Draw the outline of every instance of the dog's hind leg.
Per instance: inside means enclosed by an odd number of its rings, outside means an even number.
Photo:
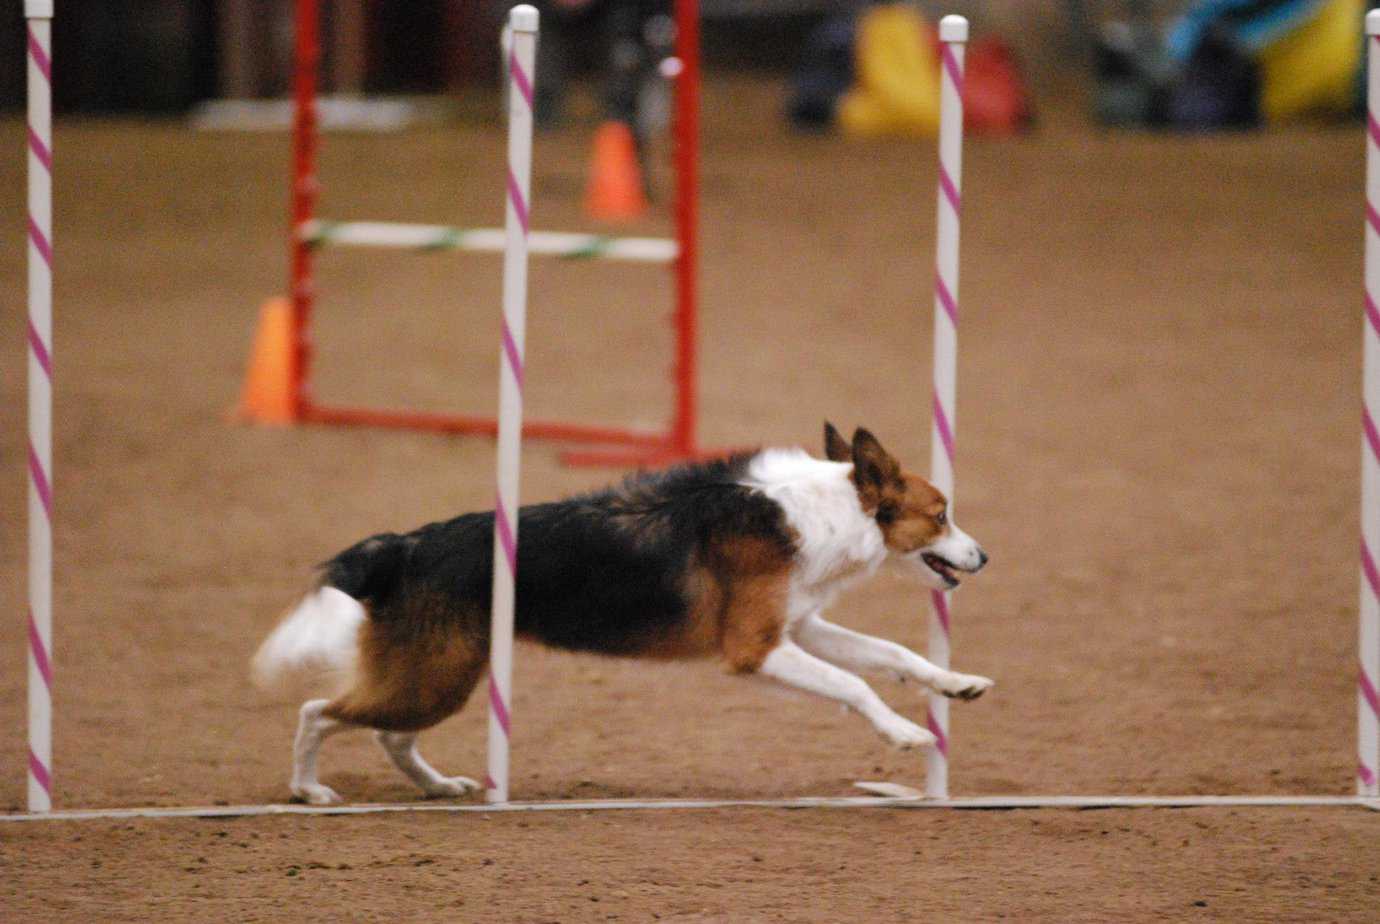
[[[460,796],[480,788],[479,782],[463,776],[445,777],[426,762],[419,752],[416,745],[417,733],[380,731],[375,736],[395,766],[411,780],[430,798],[439,798]]]
[[[319,782],[317,778],[317,758],[320,747],[325,738],[333,734],[354,727],[350,724],[321,714],[331,701],[326,698],[306,701],[300,709],[298,726],[293,749],[293,770],[290,787],[294,797],[310,804],[322,805],[340,802],[341,798],[335,791]]]
[[[801,621],[795,630],[795,638],[804,649],[829,662],[853,670],[876,670],[892,672],[901,678],[915,680],[948,697],[969,700],[977,698],[993,685],[993,681],[985,677],[960,673],[940,668],[916,653],[896,643],[864,634],[836,625],[815,615]]]
[[[415,745],[417,734],[449,717],[463,706],[485,671],[487,659],[487,636],[483,631],[465,632],[458,618],[444,619],[445,611],[425,597],[412,604],[428,621],[415,614],[393,614],[392,621],[371,621],[361,636],[360,672],[355,686],[328,706],[325,714],[350,724],[376,729],[377,739],[395,766],[430,797],[456,797],[481,787],[472,778],[443,776],[422,758]],[[478,623],[482,614],[476,611],[468,621]],[[430,610],[420,609],[429,602],[437,608]]]

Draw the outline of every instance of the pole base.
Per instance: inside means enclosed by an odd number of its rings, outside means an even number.
[[[917,799],[925,798],[924,793],[912,787],[896,783],[884,781],[855,781],[853,787],[877,795],[890,798]]]

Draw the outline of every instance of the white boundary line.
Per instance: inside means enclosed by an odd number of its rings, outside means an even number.
[[[700,810],[731,808],[789,809],[855,809],[859,808],[989,810],[1242,807],[1257,808],[1298,807],[1361,807],[1380,812],[1380,800],[1349,796],[1233,796],[1189,795],[1185,796],[1011,796],[965,797],[941,800],[865,797],[808,797],[779,799],[611,800],[444,804],[416,803],[316,806],[289,804],[190,807],[90,809],[0,815],[0,822],[109,820],[116,819],[227,818],[281,815],[354,815],[433,812],[454,813]]]

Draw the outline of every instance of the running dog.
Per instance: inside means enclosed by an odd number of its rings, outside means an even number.
[[[935,735],[893,711],[854,671],[880,670],[919,682],[949,697],[973,700],[993,685],[991,679],[942,669],[900,645],[826,622],[821,614],[842,589],[874,573],[890,557],[935,589],[957,587],[959,572],[978,572],[989,558],[952,520],[946,497],[923,478],[906,472],[867,429],[857,429],[850,443],[826,422],[824,461],[797,449],[771,449],[631,476],[619,486],[519,511],[516,634],[561,649],[659,660],[719,656],[734,673],[755,674],[850,706],[901,749],[934,745]],[[254,681],[267,690],[304,673],[331,680],[337,695],[303,703],[293,751],[292,795],[313,805],[337,802],[341,797],[317,780],[317,754],[325,737],[348,728],[372,728],[393,763],[430,797],[453,797],[480,788],[473,779],[440,775],[417,752],[416,735],[460,710],[485,671],[489,652],[494,513],[481,511],[424,526],[412,532],[371,536],[324,563],[320,582],[267,637],[252,661]]]

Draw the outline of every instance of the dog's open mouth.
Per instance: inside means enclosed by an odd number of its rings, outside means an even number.
[[[956,566],[939,556],[932,553],[924,552],[921,557],[926,566],[936,573],[945,581],[949,588],[957,587],[960,582],[955,572]]]

